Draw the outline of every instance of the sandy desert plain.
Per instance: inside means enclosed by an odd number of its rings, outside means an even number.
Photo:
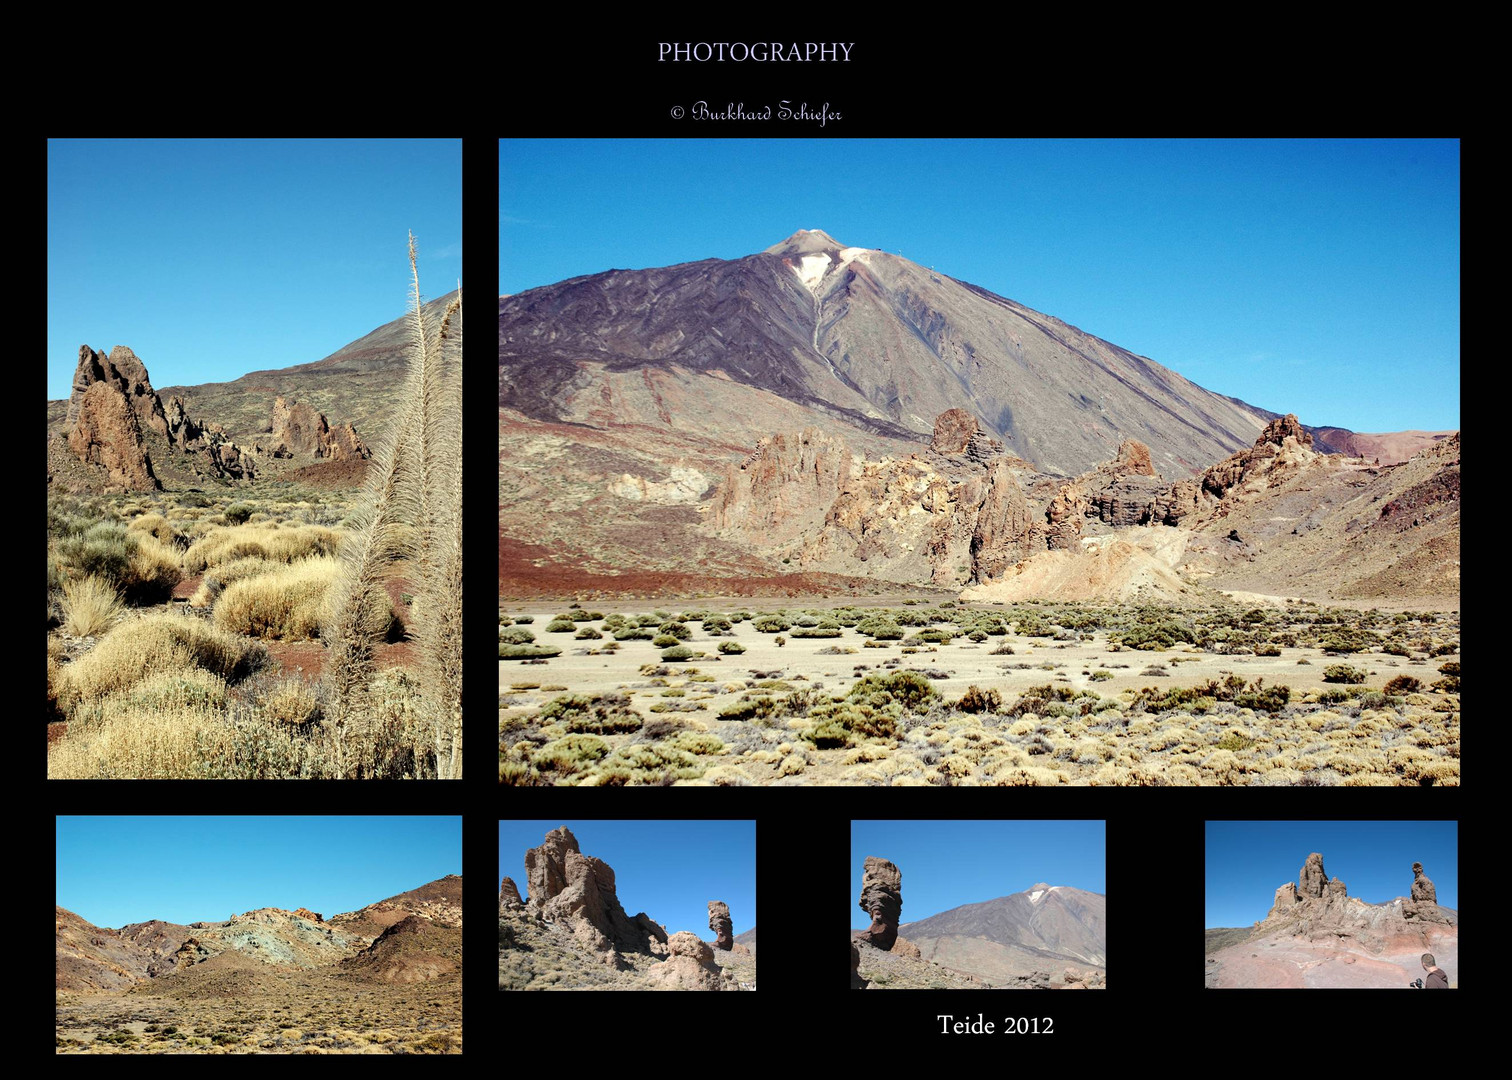
[[[1459,781],[1458,610],[1431,611],[1206,592],[1189,607],[1063,602],[969,603],[922,592],[864,599],[776,599],[499,602],[500,660],[499,739],[500,783],[518,785],[808,785],[1457,786]]]

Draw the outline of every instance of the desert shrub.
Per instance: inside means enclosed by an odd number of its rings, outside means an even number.
[[[619,786],[629,784],[670,784],[678,780],[695,779],[702,775],[703,767],[694,754],[663,743],[640,743],[621,747],[606,757],[584,782],[596,786]]]
[[[916,711],[939,695],[927,678],[916,671],[901,671],[888,674],[870,674],[852,686],[847,696],[851,700],[879,707],[895,703],[910,711]]]
[[[54,551],[60,567],[66,573],[95,576],[120,587],[128,574],[131,556],[136,544],[136,537],[129,535],[125,526],[113,521],[100,521],[89,525],[80,532],[73,532],[58,541]]]
[[[1103,669],[1096,669],[1089,676],[1090,681],[1106,681],[1110,680],[1114,677],[1111,671]]]
[[[324,526],[307,526],[279,527],[267,522],[217,529],[191,545],[183,555],[183,569],[192,574],[239,559],[253,557],[284,563],[320,556],[333,556],[338,552],[342,533]]]
[[[950,634],[934,628],[927,628],[915,633],[905,640],[905,644],[929,643],[934,644],[948,644],[953,639]]]
[[[202,607],[212,605],[219,597],[226,587],[238,581],[272,571],[284,565],[258,556],[249,556],[218,565],[206,573],[189,601],[191,607]]]
[[[556,698],[542,707],[537,718],[541,724],[560,723],[571,733],[614,734],[638,731],[643,726],[642,718],[630,708],[630,698],[617,692],[597,695],[575,694]]]
[[[533,644],[513,644],[500,642],[499,647],[499,660],[520,660],[543,659],[557,656],[561,654],[561,649],[556,647]]]
[[[659,635],[672,638],[676,641],[685,641],[691,637],[691,631],[684,622],[672,620],[663,623],[657,628]]]
[[[601,632],[588,626],[584,625],[577,632],[574,636],[579,640],[599,640],[602,636]]]
[[[547,624],[545,631],[549,633],[571,633],[576,631],[577,627],[575,623],[571,620],[558,617]]]
[[[265,692],[259,704],[259,712],[268,722],[295,728],[303,728],[318,721],[322,716],[318,696],[314,690],[298,678],[287,678],[280,681]]]
[[[1149,621],[1140,621],[1130,628],[1110,634],[1110,639],[1125,647],[1142,650],[1159,651],[1173,647],[1178,642],[1192,643],[1196,640],[1192,629],[1177,620],[1168,618],[1157,618]]]
[[[1246,708],[1274,713],[1279,711],[1287,705],[1290,700],[1290,688],[1284,685],[1264,686],[1263,678],[1255,680],[1252,686],[1236,693],[1234,697],[1234,704],[1240,708]]]
[[[683,645],[677,645],[677,646],[665,649],[660,658],[665,662],[669,662],[689,659],[695,655],[694,650],[687,646]]]
[[[703,756],[717,755],[725,750],[725,743],[715,735],[691,731],[684,731],[679,733],[672,739],[671,746],[675,749],[686,751],[693,754]]]
[[[1324,682],[1331,682],[1349,684],[1359,684],[1364,682],[1368,674],[1367,670],[1344,664],[1325,666],[1323,676]]]
[[[718,651],[723,654],[730,655],[737,655],[746,652],[746,647],[738,642],[733,640],[728,640],[720,643],[718,647]]]
[[[609,752],[609,744],[603,739],[591,734],[570,734],[560,739],[547,743],[532,755],[531,764],[537,770],[568,775],[581,771],[607,756]]]
[[[248,521],[255,509],[253,505],[242,502],[238,502],[230,505],[223,511],[223,515],[228,524],[235,525],[243,524]]]
[[[513,644],[518,645],[529,644],[535,640],[535,636],[532,631],[519,627],[510,627],[499,631],[499,643],[504,644]]]
[[[242,679],[263,662],[267,654],[261,646],[207,625],[199,619],[175,615],[157,615],[114,627],[94,648],[69,666],[60,702],[69,714],[77,704],[96,700],[136,684],[155,674],[180,669],[200,668],[233,682]]]
[[[1385,685],[1384,690],[1387,695],[1399,695],[1418,692],[1422,686],[1422,682],[1413,676],[1401,675],[1390,679]]]
[[[1264,642],[1256,644],[1253,649],[1255,655],[1260,656],[1277,656],[1281,655],[1281,647],[1273,643]]]
[[[657,636],[653,630],[647,627],[631,626],[614,630],[613,635],[616,641],[637,640],[652,640]]]
[[[881,616],[869,616],[856,622],[855,629],[859,633],[877,640],[898,640],[904,637],[904,630],[892,620]]]
[[[814,626],[815,627],[800,627],[792,630],[790,635],[794,638],[832,638],[841,636],[843,632],[842,628]]]
[[[1000,707],[1002,702],[1001,693],[996,689],[989,689],[984,691],[973,684],[969,686],[964,694],[955,704],[955,708],[961,711],[971,713],[996,712]]]
[[[671,635],[665,634],[658,634],[652,641],[653,646],[657,648],[664,649],[675,647],[679,644],[679,639]]]
[[[124,611],[118,593],[108,582],[91,574],[66,583],[62,587],[62,599],[63,628],[67,633],[81,637],[95,636],[103,633],[120,618]]]
[[[1324,635],[1319,642],[1319,648],[1328,653],[1345,654],[1372,650],[1380,644],[1379,635],[1367,630],[1342,626]]]
[[[756,617],[752,622],[753,628],[762,633],[777,633],[791,628],[792,622],[779,614],[768,614]]]

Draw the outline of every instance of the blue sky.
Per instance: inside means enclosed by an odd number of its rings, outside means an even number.
[[[1316,424],[1368,432],[1453,429],[1459,426],[1459,143],[1443,141],[1237,141],[775,140],[508,140],[500,144],[500,293],[513,293],[579,275],[752,254],[804,228],[821,228],[844,244],[884,249],[1025,304],[1167,366],[1209,389]]]
[[[729,907],[735,935],[756,927],[756,890],[755,821],[685,821],[645,820],[585,821],[571,820],[507,821],[499,822],[499,875],[513,878],[523,898],[529,898],[524,862],[525,851],[541,846],[547,833],[565,824],[578,841],[582,855],[601,858],[615,872],[617,896],[629,917],[644,912],[671,933],[687,930],[708,941],[714,937],[708,926],[708,901],[723,900]]]
[[[1267,916],[1277,888],[1289,881],[1296,882],[1309,853],[1320,852],[1328,878],[1338,877],[1347,887],[1348,895],[1376,905],[1411,893],[1413,862],[1422,862],[1426,876],[1434,882],[1438,904],[1458,910],[1458,824],[1452,821],[1403,821],[1245,822],[1213,821],[1206,822],[1204,874],[1206,928],[1245,927]]]
[[[949,821],[857,821],[851,823],[849,926],[863,930],[870,923],[859,907],[865,857],[874,855],[891,860],[901,870],[902,922],[917,921],[964,904],[982,902],[1024,891],[1038,883],[1068,886],[1105,895],[1105,823],[1101,821],[1021,821],[999,820]]]
[[[144,361],[155,387],[230,380],[248,372],[316,361],[406,312],[409,282],[406,241],[409,230],[418,238],[421,288],[428,299],[455,290],[462,266],[461,145],[459,140],[50,140],[48,146],[48,399],[67,398],[81,343],[100,350],[127,344]]]
[[[462,871],[461,820],[457,817],[288,817],[271,816],[159,817],[139,816],[105,817],[57,816],[56,821],[56,903],[96,925],[111,928],[154,919],[186,924],[197,921],[224,921],[229,915],[263,907],[307,908],[326,916],[354,910]]]

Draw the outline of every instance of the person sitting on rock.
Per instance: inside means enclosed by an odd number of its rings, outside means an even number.
[[[1436,965],[1434,955],[1425,953],[1421,957],[1421,962],[1424,970],[1428,973],[1423,988],[1428,989],[1444,989],[1449,988],[1446,973]]]

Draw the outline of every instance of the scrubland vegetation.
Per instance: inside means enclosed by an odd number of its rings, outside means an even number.
[[[1457,785],[1459,781],[1458,614],[1339,610],[1302,602],[1266,608],[1222,604],[1190,609],[1038,603],[973,608],[948,602],[894,607],[629,613],[572,607],[542,619],[525,612],[500,613],[499,779],[506,785],[746,784],[953,785]]]
[[[311,491],[270,480],[248,487],[49,500],[48,523],[48,775],[59,778],[461,778],[461,752],[460,319],[456,300],[436,328],[424,325],[415,282],[415,356],[397,423],[370,462],[364,491]]]

